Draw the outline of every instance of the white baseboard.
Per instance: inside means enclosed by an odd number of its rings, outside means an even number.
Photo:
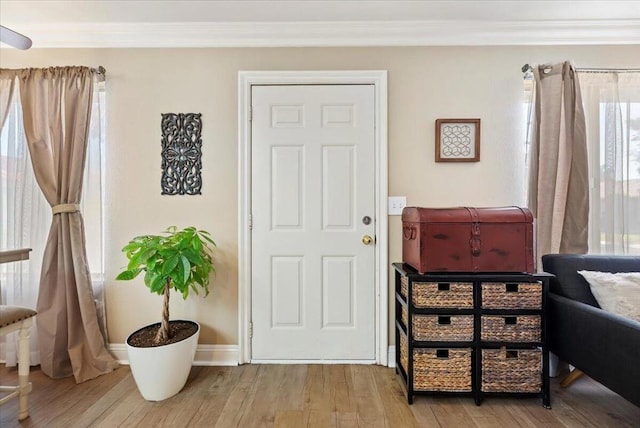
[[[127,352],[125,344],[121,343],[110,343],[107,347],[108,350],[120,364],[124,364],[129,365]]]
[[[193,366],[234,366],[238,365],[238,349],[237,345],[197,345]],[[112,343],[108,345],[108,349],[120,364],[129,364],[126,346],[124,343]]]
[[[199,366],[238,366],[238,345],[198,345],[194,361],[194,365]]]
[[[392,345],[388,347],[388,367],[392,368],[396,368],[396,363],[395,359],[396,355],[396,353],[395,355],[396,349],[395,345]]]
[[[238,345],[198,345],[193,365],[196,366],[234,366],[238,365]],[[108,349],[120,364],[129,365],[126,347],[125,343],[112,343],[108,345]],[[388,346],[388,367],[394,368],[396,366],[395,357],[395,345]],[[371,364],[371,361],[362,361],[361,364]],[[251,361],[257,363],[265,363],[264,361]],[[326,364],[328,362],[324,361],[322,363]]]
[[[375,365],[377,361],[373,360],[324,360],[326,359],[316,360],[311,359],[307,360],[279,360],[257,359],[252,359],[250,363],[253,364],[281,364],[294,365],[302,364],[313,365],[317,364],[324,365]]]

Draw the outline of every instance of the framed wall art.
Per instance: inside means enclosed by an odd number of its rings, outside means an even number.
[[[480,159],[480,119],[437,119],[435,129],[436,136],[435,143],[435,162],[478,162]]]

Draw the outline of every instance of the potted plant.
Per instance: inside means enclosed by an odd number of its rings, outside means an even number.
[[[195,353],[200,329],[197,322],[182,320],[169,320],[169,299],[171,289],[177,290],[185,300],[191,290],[197,294],[203,289],[206,296],[209,291],[210,276],[215,270],[212,258],[212,246],[216,245],[208,232],[191,227],[180,230],[173,226],[167,229],[163,235],[147,235],[135,237],[122,249],[129,261],[127,267],[115,278],[119,280],[132,280],[144,271],[144,282],[151,292],[164,296],[164,302],[161,322],[144,327],[131,334],[127,339],[127,349],[131,370],[138,389],[147,401],[160,401],[175,395],[183,388],[189,374]]]

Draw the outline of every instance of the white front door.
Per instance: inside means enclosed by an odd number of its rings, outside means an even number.
[[[374,85],[277,85],[252,87],[251,162],[252,264],[251,268],[252,300],[252,360],[375,360],[375,231]],[[367,234],[373,239],[369,245],[362,242]]]

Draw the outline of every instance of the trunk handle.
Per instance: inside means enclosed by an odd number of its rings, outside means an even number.
[[[403,227],[403,236],[405,240],[414,240],[416,237],[416,227],[414,226],[407,226]]]

